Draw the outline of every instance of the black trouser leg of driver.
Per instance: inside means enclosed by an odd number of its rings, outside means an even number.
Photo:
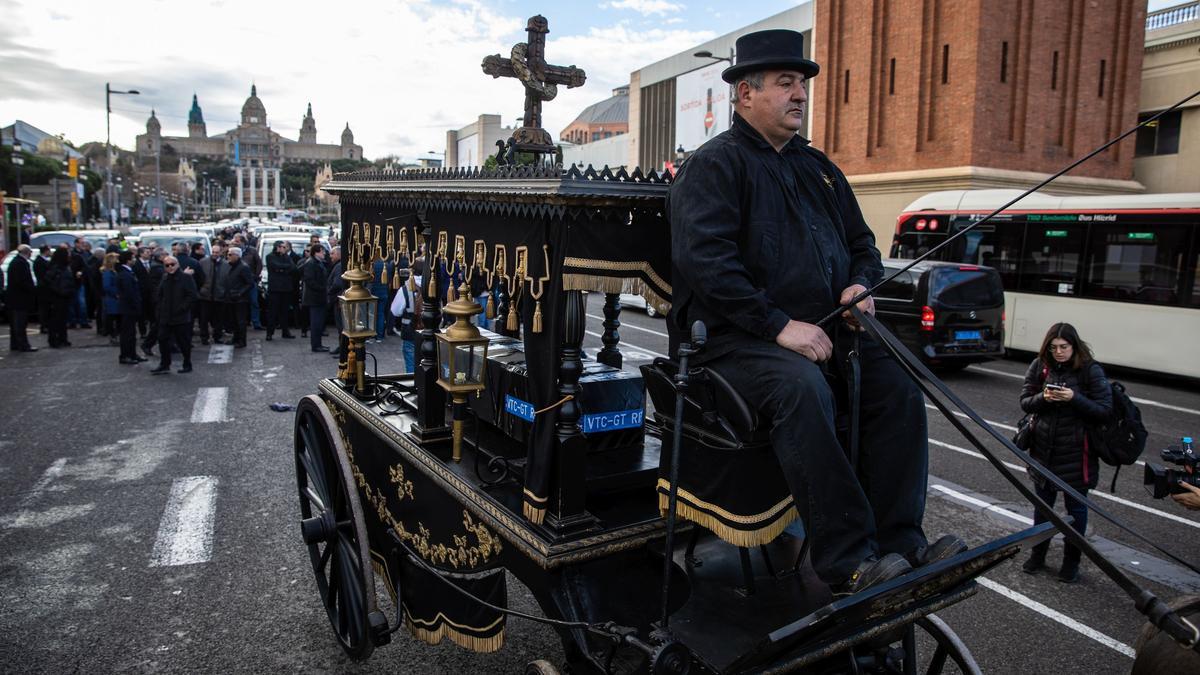
[[[275,292],[268,292],[268,321],[267,326],[268,334],[273,334],[275,330],[280,329],[285,333],[290,333],[290,327],[287,321],[287,311],[291,296],[290,292],[285,293]]]
[[[860,452],[863,480],[859,479],[837,437],[834,421],[835,397],[820,367],[802,356],[766,341],[748,340],[732,351],[705,364],[727,378],[749,403],[772,420],[772,444],[804,525],[806,536],[812,537],[812,564],[819,577],[829,585],[844,582],[863,559],[877,553],[904,552],[925,543],[919,524],[923,513],[927,467],[923,404],[914,410],[906,392],[913,386],[902,373],[894,373],[876,359],[876,352],[886,358],[877,346],[865,359],[876,372],[864,377]],[[920,414],[920,420],[898,420],[890,416],[915,412]],[[884,415],[868,424],[867,416]]]

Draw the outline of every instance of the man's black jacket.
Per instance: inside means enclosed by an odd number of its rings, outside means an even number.
[[[251,288],[255,282],[251,268],[239,259],[237,261],[229,264],[225,281],[223,301],[235,303],[249,302]],[[214,289],[214,296],[218,293]]]
[[[737,340],[758,339],[773,341],[790,319],[813,323],[836,308],[842,291],[855,283],[869,287],[883,277],[880,256],[845,176],[826,156],[797,135],[779,153],[741,117],[735,114],[732,128],[702,145],[683,165],[670,190],[667,205],[672,235],[673,321],[685,331],[696,319],[706,322],[709,339],[704,356],[711,359],[735,348]]]
[[[191,306],[198,298],[198,292],[193,277],[185,274],[180,271],[164,274],[157,288],[156,297],[156,308],[159,326],[174,325],[186,325],[191,323]]]
[[[277,293],[292,293],[296,271],[296,267],[290,256],[282,253],[272,252],[266,256],[266,264],[268,272],[267,285],[268,292]]]
[[[301,268],[303,281],[302,306],[307,307],[315,306],[324,307],[327,303],[326,293],[327,289],[327,268],[323,262],[313,257],[306,262]]]
[[[117,269],[117,293],[118,309],[117,314],[124,316],[140,317],[143,312],[141,287],[131,267],[126,265],[119,265]],[[138,264],[132,260],[130,264]]]
[[[13,310],[22,311],[31,311],[35,308],[36,289],[29,261],[24,256],[17,254],[10,263],[7,287],[5,294],[5,300],[8,307]]]

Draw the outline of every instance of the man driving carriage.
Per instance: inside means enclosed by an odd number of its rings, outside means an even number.
[[[814,324],[824,315],[881,280],[883,270],[873,236],[841,171],[797,132],[804,127],[807,81],[819,73],[819,65],[803,57],[803,35],[790,30],[770,30],[747,34],[737,40],[737,62],[721,74],[732,85],[735,107],[732,128],[704,144],[684,163],[667,197],[673,251],[674,322],[682,328],[699,319],[708,326],[708,344],[697,360],[726,378],[752,406],[771,420],[771,443],[812,545],[812,564],[818,576],[838,594],[851,594],[964,550],[963,541],[949,534],[930,546],[922,529],[928,456],[924,399],[916,386],[872,339],[861,337],[861,451],[856,472],[839,442],[835,425],[836,396],[826,374],[836,375],[857,324],[847,311],[843,325],[827,330]],[[857,305],[863,312],[874,313],[873,301],[869,297]]]

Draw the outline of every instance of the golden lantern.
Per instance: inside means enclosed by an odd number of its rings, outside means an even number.
[[[471,298],[465,282],[459,289],[458,298],[443,307],[443,312],[455,319],[455,323],[436,335],[439,366],[438,384],[451,395],[454,406],[452,433],[453,437],[452,461],[461,461],[461,445],[466,401],[469,394],[478,392],[485,388],[484,378],[489,340],[481,335],[479,330],[471,320],[473,316],[482,312],[483,308]]]
[[[347,368],[354,380],[357,393],[361,394],[365,393],[365,353],[365,340],[376,335],[376,320],[379,300],[366,289],[365,283],[372,278],[364,263],[361,267],[351,267],[341,276],[348,284],[347,290],[339,297],[343,323],[343,333],[349,341],[349,353],[347,357]]]

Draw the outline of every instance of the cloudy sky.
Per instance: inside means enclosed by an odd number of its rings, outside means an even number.
[[[111,82],[114,89],[139,89],[142,95],[113,97],[112,142],[129,149],[153,107],[167,135],[184,135],[192,94],[197,93],[211,135],[235,126],[252,82],[256,83],[273,130],[295,139],[308,101],[312,103],[320,143],[337,143],[346,121],[370,158],[394,153],[409,159],[444,149],[445,130],[471,123],[480,113],[497,113],[509,125],[522,110],[522,91],[514,81],[483,76],[479,64],[486,54],[505,53],[523,38],[526,17],[541,12],[551,21],[546,53],[551,63],[583,67],[589,76],[586,86],[561,93],[545,107],[545,127],[555,136],[586,106],[608,96],[612,88],[628,82],[629,72],[708,39],[799,4],[797,0],[611,0],[536,2],[509,0],[294,0],[290,2],[257,0],[0,0],[0,126],[20,119],[79,144],[105,138],[104,83]],[[1181,0],[1150,0],[1150,9],[1176,4]]]

